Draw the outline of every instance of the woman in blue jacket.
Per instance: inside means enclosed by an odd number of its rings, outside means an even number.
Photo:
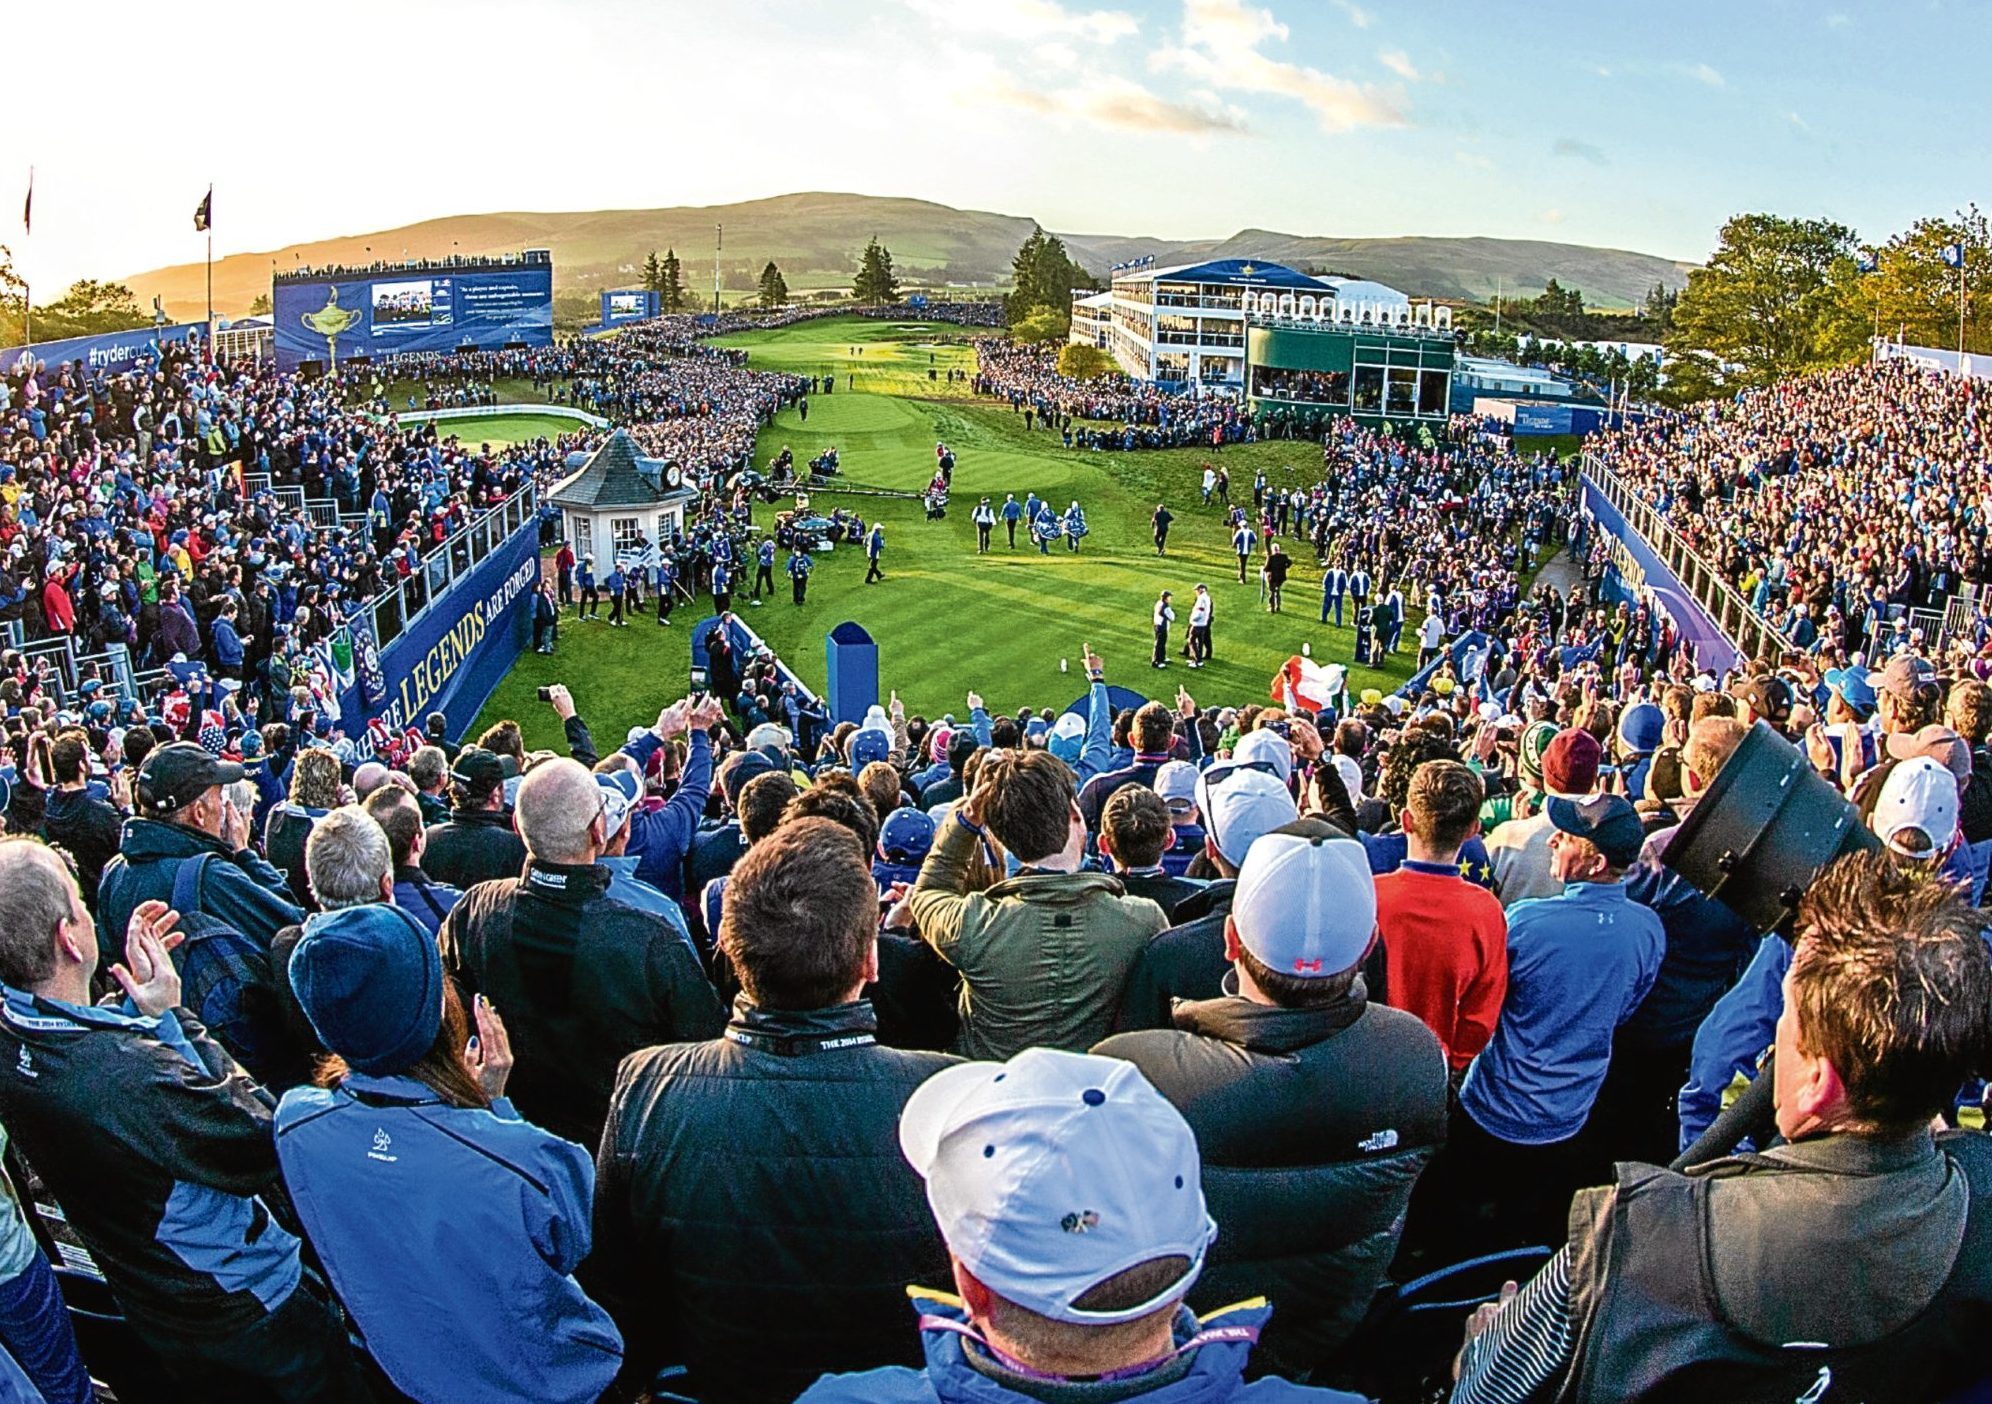
[[[319,1075],[322,1086],[287,1092],[276,1114],[276,1144],[287,1190],[337,1292],[360,1329],[368,1351],[397,1389],[416,1401],[594,1401],[612,1384],[624,1353],[618,1330],[571,1276],[590,1249],[594,1166],[589,1152],[521,1120],[501,1094],[512,1062],[504,1025],[480,996],[474,1038],[460,997],[444,977],[437,944],[411,917],[387,904],[370,904],[310,917],[288,968],[299,1005],[333,1057]]]

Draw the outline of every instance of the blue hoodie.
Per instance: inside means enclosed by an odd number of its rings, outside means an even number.
[[[1364,1404],[1359,1395],[1268,1378],[1246,1383],[1243,1376],[1249,1354],[1272,1310],[1260,1299],[1219,1311],[1199,1320],[1186,1308],[1178,1308],[1175,1335],[1181,1354],[1154,1370],[1154,1387],[1130,1394],[1131,1379],[1096,1382],[1059,1381],[1057,1396],[1077,1404],[1086,1399],[1151,1401],[1155,1404],[1303,1404]],[[898,1366],[824,1377],[797,1399],[797,1404],[1031,1404],[1041,1396],[1017,1386],[1028,1383],[998,1365],[966,1334],[965,1312],[956,1298],[915,1294],[926,1362],[924,1371]]]

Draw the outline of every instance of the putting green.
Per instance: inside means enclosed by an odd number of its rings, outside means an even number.
[[[1089,642],[1105,657],[1111,682],[1170,700],[1181,684],[1200,702],[1234,704],[1268,700],[1271,677],[1303,644],[1322,662],[1349,662],[1353,632],[1318,623],[1320,572],[1304,544],[1286,542],[1296,561],[1283,614],[1269,615],[1260,601],[1255,560],[1241,586],[1222,507],[1200,505],[1199,480],[1205,460],[1222,462],[1245,500],[1259,468],[1276,484],[1306,485],[1319,477],[1319,449],[1302,442],[1120,454],[1065,449],[1055,433],[1024,429],[1022,415],[925,377],[927,352],[894,338],[934,336],[932,327],[906,332],[863,319],[836,319],[729,338],[759,367],[838,377],[835,393],[811,397],[807,421],[789,408],[760,437],[755,461],[762,466],[788,444],[800,464],[834,443],[844,469],[837,487],[812,495],[817,510],[841,506],[886,524],[885,581],[867,587],[862,550],[847,546],[819,557],[805,607],[794,608],[778,555],[776,595],[759,609],[744,603],[752,569],[740,578],[737,611],[813,687],[825,682],[824,635],[839,622],[855,619],[878,640],[881,682],[918,714],[961,713],[971,687],[999,709],[1065,705],[1082,692],[1081,650]],[[537,686],[564,680],[601,741],[610,742],[684,692],[689,668],[687,625],[710,614],[710,598],[678,610],[668,630],[644,615],[622,630],[564,615],[557,654],[525,654],[494,694],[478,724],[509,716],[521,720],[530,746],[559,746],[559,722],[534,696]],[[999,522],[993,554],[979,557],[970,513],[978,498],[1034,492],[1061,508],[1080,500],[1092,531],[1075,554],[1060,544],[1041,556],[1021,529],[1013,551]],[[839,490],[859,485],[908,492],[923,490],[935,470],[934,441],[945,440],[959,455],[946,519],[929,523],[918,500]],[[1213,591],[1215,661],[1204,670],[1188,670],[1179,652],[1197,582]],[[1151,609],[1161,588],[1172,589],[1179,617],[1167,671],[1150,669]],[[1356,669],[1351,686],[1395,686],[1408,675],[1413,655],[1407,649],[1380,672]],[[1154,554],[1149,521],[1158,500],[1176,516],[1166,560]],[[974,367],[966,344],[936,349],[936,369]],[[769,527],[782,504],[755,507],[755,524]]]

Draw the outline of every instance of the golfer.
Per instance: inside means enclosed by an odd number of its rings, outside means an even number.
[[[1172,592],[1166,589],[1161,592],[1153,610],[1153,621],[1154,639],[1152,658],[1152,667],[1160,669],[1167,667],[1166,655],[1170,625],[1175,621],[1176,615],[1172,605]]]

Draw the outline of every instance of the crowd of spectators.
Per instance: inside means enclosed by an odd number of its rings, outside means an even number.
[[[1416,694],[1304,708],[1189,695],[1116,712],[1107,661],[1087,648],[1081,707],[911,716],[895,701],[853,722],[767,720],[773,661],[714,649],[714,692],[674,702],[612,749],[597,742],[569,688],[548,690],[565,745],[528,752],[516,722],[360,765],[273,722],[224,757],[148,724],[111,737],[26,706],[6,724],[19,765],[0,866],[0,1118],[26,1176],[7,1254],[0,1343],[48,1400],[84,1397],[35,1195],[57,1203],[167,1387],[218,1399],[1164,1400],[1421,1398],[1660,1397],[1690,1376],[1723,1397],[1795,1397],[1824,1370],[1861,1381],[1863,1399],[1939,1399],[1978,1374],[1987,1153],[1975,1124],[1992,997],[1979,901],[1992,845],[1992,690],[1903,652],[1878,669],[1820,672],[1800,653],[1711,677],[1630,609],[1539,591],[1455,639]],[[1711,792],[1757,721],[1789,738],[1856,807],[1882,849],[1829,870],[1789,931],[1765,933],[1680,879],[1660,855]],[[1522,1250],[1517,1278],[1439,1354],[1386,1309],[1398,1282],[1484,1251]],[[1665,1169],[1775,1046],[1776,1124],[1750,1156]]]
[[[1599,436],[1592,446],[1602,464],[1630,484],[1756,611],[1800,648],[1829,647],[1875,656],[1895,644],[1912,608],[1943,609],[1947,596],[1992,580],[1985,501],[1992,415],[1984,382],[1890,361],[1795,378],[1670,416],[1653,416]]]
[[[1166,390],[1114,373],[1083,381],[1058,373],[1055,348],[988,338],[976,342],[978,368],[970,384],[975,393],[1004,401],[1031,427],[1063,436],[1068,446],[1124,451],[1189,446],[1220,447],[1227,443],[1252,442],[1257,435],[1240,401],[1219,395],[1200,396]]]

